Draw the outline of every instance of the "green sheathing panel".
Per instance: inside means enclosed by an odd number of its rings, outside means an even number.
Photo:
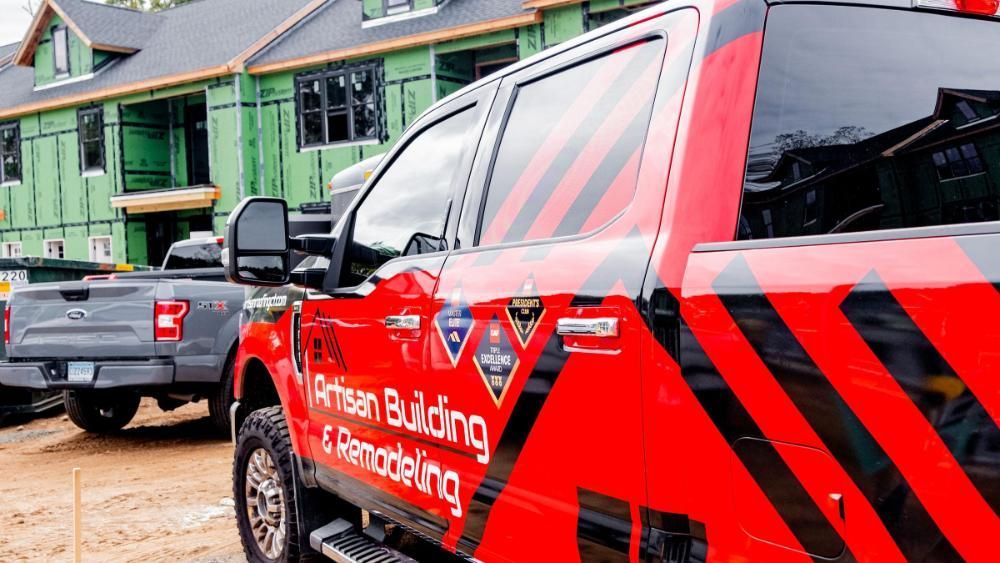
[[[597,13],[617,9],[623,6],[623,0],[590,0],[589,5],[589,13]]]
[[[125,223],[124,236],[126,242],[127,262],[134,264],[148,264],[148,259],[146,233],[146,224],[142,221],[135,220]],[[115,242],[113,238],[113,247]]]
[[[584,31],[584,19],[581,7],[576,5],[544,11],[545,43],[547,47],[556,45],[581,35]]]
[[[38,229],[23,232],[21,240],[22,244],[22,256],[43,256],[42,231]]]
[[[302,150],[298,149],[298,132],[294,85],[296,73],[284,73],[261,76],[259,80],[261,125],[261,146],[264,157],[261,190],[263,194],[286,198],[292,208],[304,203],[318,202],[327,200],[326,183],[338,172],[370,156],[386,152],[402,133],[405,127],[433,103],[434,93],[431,69],[431,55],[428,47],[420,47],[386,55],[382,58],[385,86],[383,97],[385,108],[386,142],[377,144],[349,144],[320,149]],[[349,63],[365,62],[364,58]],[[313,72],[323,67],[303,71]]]
[[[65,244],[64,246],[65,258],[75,260],[89,260],[89,240],[88,242],[89,232],[88,228],[85,224],[84,226],[66,227],[64,230],[64,236]]]
[[[35,83],[38,87],[56,81],[54,53],[52,38],[52,29],[64,24],[59,16],[53,16],[40,38],[34,55]],[[75,77],[90,74],[94,68],[94,55],[92,51],[72,30],[68,29],[68,38],[70,77]]]
[[[256,102],[256,80],[246,74],[240,74],[240,81],[241,102],[239,108],[242,120],[242,126],[240,131],[242,143],[241,148],[242,152],[244,186],[245,196],[251,196],[261,195],[259,167],[260,161],[260,153],[258,145],[258,118]],[[232,211],[232,206],[220,210],[225,211]]]
[[[520,59],[524,59],[534,55],[544,50],[544,34],[542,25],[532,25],[519,29],[518,37],[518,47]]]
[[[130,256],[128,252],[128,246],[126,242],[126,236],[127,224],[123,222],[117,222],[110,225],[110,230],[112,237],[112,247],[113,259],[115,263],[123,263],[146,264],[145,256],[145,249],[143,249],[143,260],[130,260]],[[107,234],[100,232],[96,232],[93,234]]]
[[[169,110],[167,101],[154,101],[141,104],[121,105],[121,122],[122,148],[126,191],[132,192],[154,189],[164,189],[172,187],[171,171],[169,127]]]
[[[383,0],[362,0],[363,18],[365,19],[375,19],[383,16]]]
[[[216,203],[220,210],[229,210],[236,206],[239,198],[239,182],[240,174],[237,137],[237,124],[238,108],[236,102],[235,82],[231,80],[209,86],[207,92],[211,176],[213,183],[221,188],[221,199]]]

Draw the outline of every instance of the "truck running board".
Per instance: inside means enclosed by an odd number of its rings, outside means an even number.
[[[310,546],[315,550],[330,559],[339,563],[403,563],[411,560],[380,544],[362,533],[355,531],[353,525],[346,520],[338,519],[310,533]]]

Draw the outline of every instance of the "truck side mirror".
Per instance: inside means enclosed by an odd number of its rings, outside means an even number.
[[[224,261],[226,277],[232,283],[259,286],[281,286],[288,283],[290,276],[290,247],[287,204],[282,198],[255,197],[244,200],[229,216],[226,227],[224,247]]]

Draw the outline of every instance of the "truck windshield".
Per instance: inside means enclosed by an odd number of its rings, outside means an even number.
[[[753,122],[739,237],[747,239],[879,230],[1000,220],[1000,48],[1000,22],[939,14],[844,6],[778,5],[769,12]]]
[[[210,242],[201,244],[176,245],[172,247],[163,265],[164,270],[194,269],[201,268],[218,268],[222,267],[221,257],[222,245],[216,242]]]

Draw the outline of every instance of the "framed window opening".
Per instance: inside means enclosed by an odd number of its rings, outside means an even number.
[[[388,16],[409,12],[413,9],[413,0],[383,0],[383,13]]]
[[[56,78],[64,78],[69,76],[71,72],[70,65],[68,28],[65,26],[57,26],[52,29],[52,34],[54,65],[55,73]]]
[[[111,236],[96,236],[88,238],[89,246],[89,259],[91,262],[104,263],[113,263],[113,249]]]
[[[44,241],[44,250],[45,258],[64,259],[65,257],[65,239],[49,239]]]
[[[985,173],[986,169],[977,147],[972,143],[967,143],[960,146],[952,147],[933,153],[932,158],[940,180],[945,181],[954,180]]]
[[[102,107],[92,107],[79,110],[78,115],[78,132],[80,148],[80,170],[85,175],[99,175],[105,173],[103,111]]]
[[[2,257],[7,258],[14,258],[22,256],[22,242],[5,242],[2,246]]]
[[[379,64],[365,64],[298,76],[296,80],[297,107],[299,126],[299,148],[304,149],[350,143],[381,142],[383,107],[381,92],[382,84]]]
[[[22,169],[19,122],[11,122],[7,123],[0,123],[0,185],[11,185],[20,184],[22,177]]]

